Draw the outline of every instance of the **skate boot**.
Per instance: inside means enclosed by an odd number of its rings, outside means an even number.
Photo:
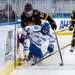
[[[71,47],[70,52],[73,52],[74,51],[75,41],[73,38],[71,42]]]
[[[24,57],[23,61],[25,66],[31,66],[31,61],[27,58],[29,57],[24,56]]]
[[[34,56],[30,50],[28,57],[29,61],[30,60],[34,59]]]
[[[30,66],[31,65],[31,61],[30,61],[28,56],[29,54],[29,50],[24,49],[23,53],[24,51],[24,57],[23,61],[26,66]]]
[[[74,28],[73,35],[71,43],[72,43],[71,46],[70,52],[73,52],[75,47],[75,26]]]
[[[74,47],[71,46],[70,52],[73,52],[74,51]]]

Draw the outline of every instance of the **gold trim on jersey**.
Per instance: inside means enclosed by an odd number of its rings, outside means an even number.
[[[56,23],[54,22],[52,23],[50,24],[52,25]]]
[[[75,14],[75,9],[74,12]]]
[[[73,17],[73,14],[71,14],[71,17]]]
[[[71,17],[71,21],[75,21],[75,19],[72,19]]]
[[[42,25],[42,21],[40,25],[41,27]]]
[[[35,20],[34,16],[33,18],[32,16],[32,20]]]
[[[40,17],[43,18],[44,18],[44,15],[41,11],[40,13]]]
[[[29,26],[35,25],[35,22],[29,21],[31,22],[27,22],[26,25]]]
[[[74,36],[72,39],[75,40]]]
[[[34,15],[38,14],[38,11],[34,11],[33,13]]]
[[[45,21],[47,19],[48,15],[47,13],[46,16],[44,19]]]

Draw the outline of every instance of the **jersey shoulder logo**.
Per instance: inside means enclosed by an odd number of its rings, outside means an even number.
[[[34,29],[38,29],[38,26],[34,26]]]
[[[38,11],[34,11],[34,15],[38,14]]]

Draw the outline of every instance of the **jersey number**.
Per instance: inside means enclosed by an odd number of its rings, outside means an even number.
[[[36,41],[39,43],[42,41],[39,39]]]

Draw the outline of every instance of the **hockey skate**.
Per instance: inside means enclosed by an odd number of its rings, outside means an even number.
[[[75,40],[72,40],[72,42],[70,52],[73,52],[75,47]]]
[[[23,63],[22,67],[23,66],[27,66],[25,67],[31,66],[31,65],[34,61],[33,62],[34,58],[34,57],[32,53],[30,51],[28,56],[24,56]]]
[[[74,47],[71,47],[70,52],[73,52],[74,51]]]
[[[29,59],[29,50],[28,49],[24,49],[23,51],[24,53],[24,57],[23,62],[21,66],[26,66],[24,67],[28,66],[31,66],[31,61]]]
[[[32,52],[29,52],[28,58],[30,62],[31,60],[31,64],[34,63],[34,54],[33,56]]]
[[[74,27],[73,35],[72,39],[71,44],[72,42],[70,52],[73,52],[75,47],[75,25]]]
[[[23,66],[27,67],[31,66],[31,61],[29,60],[24,58],[23,61],[22,67]]]
[[[34,56],[30,50],[28,57],[29,60],[31,60],[35,57]]]

